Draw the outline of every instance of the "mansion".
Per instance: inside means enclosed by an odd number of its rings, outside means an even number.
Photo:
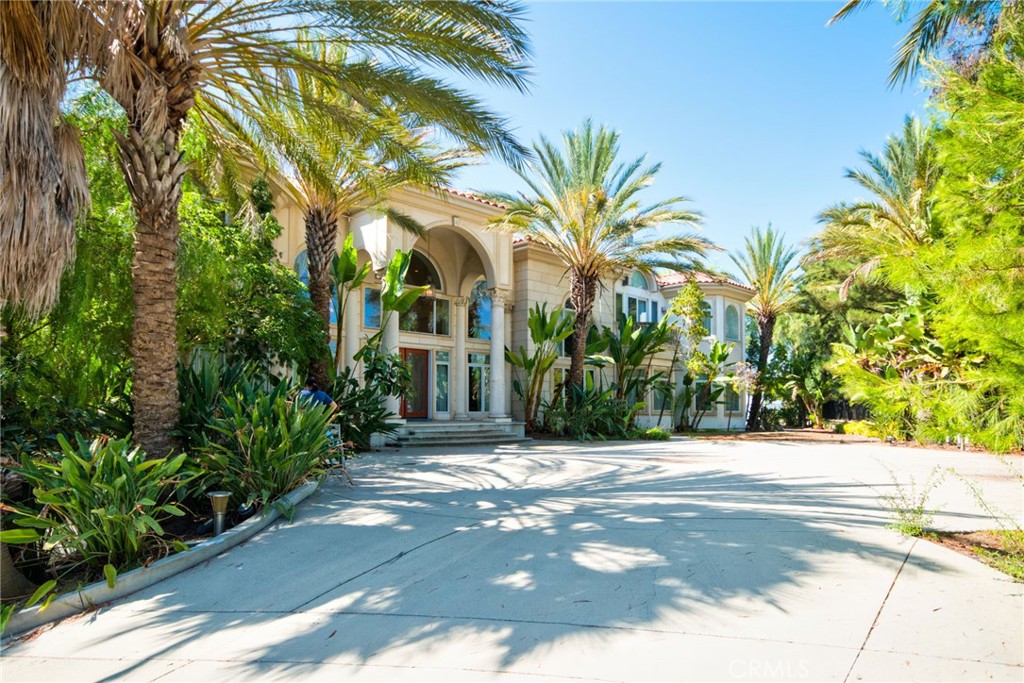
[[[528,311],[537,303],[547,303],[549,310],[568,306],[568,277],[563,266],[547,248],[507,233],[485,228],[487,221],[502,214],[502,207],[485,199],[452,189],[439,193],[403,188],[392,195],[390,203],[426,228],[422,235],[410,234],[384,217],[360,211],[339,226],[338,249],[350,233],[363,263],[370,262],[374,273],[382,270],[396,250],[413,251],[406,283],[430,287],[407,314],[389,316],[382,334],[383,346],[401,355],[412,369],[413,389],[406,397],[389,399],[391,411],[410,427],[420,422],[486,422],[519,426],[523,412],[512,390],[512,368],[504,362],[504,347],[533,349],[527,325]],[[735,344],[729,362],[744,360],[745,304],[754,294],[746,285],[696,272],[655,276],[630,271],[604,283],[594,307],[593,324],[611,327],[619,310],[640,322],[654,322],[664,316],[677,290],[691,278],[699,284],[710,307],[705,324],[713,338]],[[359,290],[350,293],[342,333],[344,358],[352,359],[366,338],[381,331],[380,283],[371,275]],[[283,200],[275,214],[284,228],[275,245],[283,260],[304,275],[306,260],[302,211]],[[723,402],[707,413],[701,427],[743,429],[747,397],[729,390]],[[672,413],[656,395],[649,397],[638,418],[638,425],[672,427]],[[569,370],[567,348],[546,381],[545,400],[549,400]],[[672,355],[668,351],[653,358],[652,372],[670,369]],[[587,368],[588,381],[610,384],[600,369]],[[677,385],[683,374],[677,370]]]

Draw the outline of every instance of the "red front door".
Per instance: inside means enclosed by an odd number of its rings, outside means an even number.
[[[408,419],[424,419],[428,417],[428,403],[430,394],[429,371],[429,362],[430,354],[429,350],[401,348],[400,352],[403,360],[411,370],[412,379],[410,389],[402,398],[401,409],[401,417]]]

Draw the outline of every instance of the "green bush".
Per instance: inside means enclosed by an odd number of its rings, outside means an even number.
[[[290,386],[283,382],[268,391],[259,391],[253,394],[240,393],[222,398],[220,412],[210,422],[211,437],[197,452],[198,460],[209,473],[208,484],[232,492],[234,504],[248,504],[268,505],[295,488],[309,477],[321,474],[321,463],[328,455],[327,429],[332,417],[330,407],[304,402],[288,400]]]
[[[215,417],[220,414],[223,397],[240,393],[247,396],[255,395],[258,389],[269,386],[268,377],[256,363],[240,361],[229,361],[221,354],[211,353],[203,349],[196,349],[188,363],[179,362],[178,373],[179,392],[181,401],[179,422],[175,432],[186,449],[200,447],[205,443]]]
[[[629,438],[635,440],[642,440],[663,441],[671,439],[671,432],[659,427],[653,427],[646,429],[634,429],[629,431]]]
[[[872,422],[865,420],[848,422],[836,425],[837,432],[844,434],[857,435],[874,438],[880,438],[880,433],[877,428]]]
[[[386,405],[385,396],[378,383],[361,385],[348,366],[335,377],[330,394],[339,407],[339,436],[342,442],[352,442],[357,450],[366,450],[370,448],[372,434],[390,434],[396,432],[396,425],[387,421],[391,414]]]
[[[558,435],[566,435],[579,441],[613,439],[624,439],[628,437],[627,424],[632,414],[627,405],[626,401],[615,398],[615,390],[592,387],[583,388],[572,386],[568,389],[571,394],[570,409],[560,398],[553,403],[546,404],[544,412],[544,423],[546,431]]]
[[[164,533],[161,522],[172,516],[183,516],[184,512],[171,499],[176,490],[195,476],[186,466],[186,456],[146,460],[141,450],[131,446],[128,439],[98,438],[90,443],[77,434],[74,447],[63,435],[57,437],[60,447],[60,459],[24,456],[19,467],[13,468],[30,486],[39,510],[16,507],[14,524],[28,531],[23,541],[34,531],[52,549],[51,558],[59,558],[62,563],[84,563],[92,570],[102,570],[108,565],[119,571],[136,567],[168,545],[161,538]]]

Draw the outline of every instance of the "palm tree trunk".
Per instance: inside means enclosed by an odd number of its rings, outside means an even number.
[[[170,123],[158,134],[147,134],[142,124],[131,126],[127,136],[117,136],[122,153],[122,168],[137,216],[134,244],[133,279],[134,324],[131,347],[133,364],[132,398],[136,439],[148,455],[156,457],[166,455],[175,447],[170,433],[179,419],[179,399],[177,375],[178,346],[176,324],[176,268],[180,227],[178,213],[186,164],[177,148],[180,125]]]
[[[132,395],[135,437],[149,457],[165,456],[175,445],[170,433],[179,419],[179,397],[177,375],[178,347],[176,323],[178,241],[180,230],[178,210],[182,194],[182,180],[188,166],[178,148],[180,131],[194,100],[200,69],[190,58],[187,34],[182,28],[180,3],[147,4],[144,13],[132,19],[145,22],[145,30],[134,35],[130,21],[124,29],[136,38],[126,43],[140,64],[148,65],[145,71],[128,71],[128,80],[108,80],[102,84],[125,110],[129,123],[127,135],[116,135],[121,152],[121,166],[137,217],[133,261],[133,291],[134,321],[131,347],[133,364]]]
[[[774,315],[758,319],[759,340],[758,371],[758,380],[751,399],[751,403],[746,427],[747,431],[758,431],[761,425],[760,416],[763,401],[764,389],[763,379],[767,368],[776,319]]]
[[[0,597],[5,601],[15,598],[31,595],[37,587],[23,575],[16,567],[6,544],[0,544]]]
[[[587,339],[590,327],[590,322],[597,291],[597,278],[591,275],[579,273],[574,270],[570,272],[570,300],[576,312],[574,324],[573,345],[571,352],[569,375],[570,384],[582,388],[584,384],[584,363],[586,355]]]
[[[310,206],[307,210],[305,218],[305,226],[309,276],[308,286],[313,307],[321,319],[325,337],[329,339],[331,294],[329,269],[335,249],[338,230],[338,223],[332,212],[320,206]],[[323,355],[310,361],[310,374],[321,387],[328,387],[328,352],[325,348]]]

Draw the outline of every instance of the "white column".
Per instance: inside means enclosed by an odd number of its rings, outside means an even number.
[[[468,376],[466,342],[468,331],[468,324],[467,311],[468,297],[456,297],[454,301],[455,307],[455,340],[453,357],[451,361],[450,371],[452,375],[450,391],[453,404],[455,420],[468,420],[467,404],[468,396]]]
[[[387,319],[385,323],[382,338],[382,351],[391,354],[399,354],[399,314],[393,311],[387,314]],[[400,418],[401,398],[396,396],[388,396],[386,400],[386,406],[389,412],[396,418]]]
[[[344,325],[344,354],[345,364],[353,369],[358,375],[357,363],[354,358],[360,347],[359,338],[362,316],[361,288],[348,293],[347,298]]]
[[[720,296],[714,296],[714,328],[710,333],[716,336],[718,341],[725,341],[725,306],[724,297]]]
[[[490,289],[491,303],[490,358],[490,417],[498,419],[507,418],[505,402],[506,393],[505,386],[506,365],[504,360],[505,338],[505,300],[509,293],[508,290]]]
[[[512,315],[512,310],[513,305],[506,307],[505,323],[506,337],[506,345],[513,349],[515,342]],[[512,381],[506,381],[505,398],[506,415],[510,417],[514,417],[512,408],[513,404],[513,391],[511,385]],[[506,380],[510,377],[511,368],[508,364],[503,363]]]

